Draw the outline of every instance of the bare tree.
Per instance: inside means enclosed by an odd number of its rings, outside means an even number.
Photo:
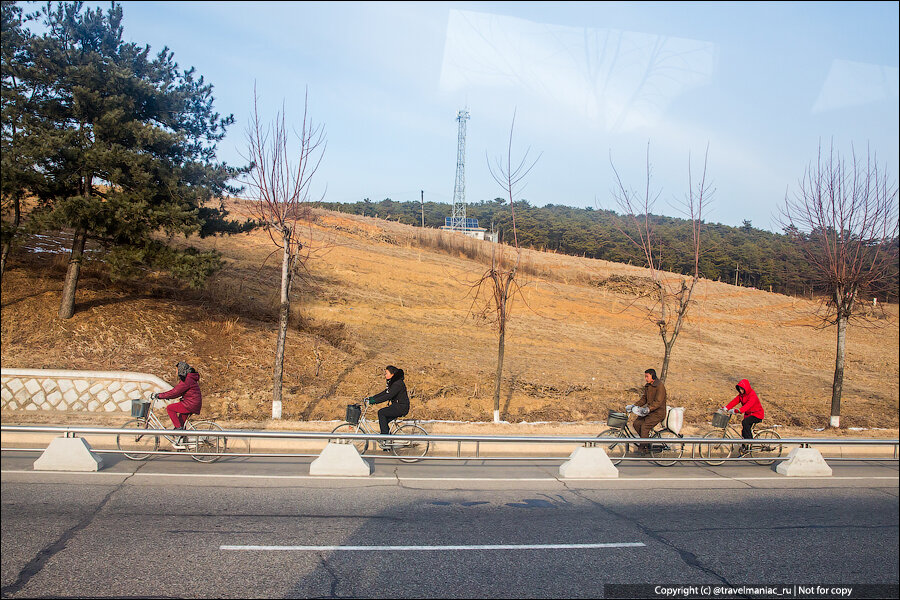
[[[808,166],[793,197],[787,196],[781,214],[781,224],[799,232],[805,255],[818,280],[816,285],[828,295],[819,314],[821,327],[837,326],[837,343],[830,416],[830,427],[840,427],[840,410],[844,373],[844,358],[847,328],[852,318],[862,316],[858,310],[861,294],[878,294],[882,287],[896,276],[896,258],[891,251],[897,246],[898,226],[897,181],[888,176],[886,166],[879,167],[876,157],[867,150],[865,160],[859,159],[852,148],[849,162],[836,151],[832,143],[828,156],[823,155],[821,143],[816,162]]]
[[[310,184],[321,162],[325,150],[324,133],[320,127],[311,125],[308,114],[308,96],[304,96],[304,110],[300,130],[295,132],[295,140],[288,134],[283,106],[270,125],[264,126],[260,120],[257,95],[254,89],[254,109],[252,119],[247,131],[247,140],[252,167],[248,177],[254,216],[267,231],[272,242],[282,254],[279,323],[273,373],[272,419],[280,419],[282,415],[282,396],[285,344],[290,313],[292,285],[296,275],[304,270],[309,256],[310,247],[303,235],[302,226],[311,223]]]
[[[512,144],[515,118],[514,114],[510,131],[506,161],[498,158],[493,166],[488,159],[488,167],[494,180],[503,188],[508,198],[511,213],[514,257],[509,257],[506,253],[506,244],[493,243],[491,249],[491,265],[472,287],[473,298],[472,311],[478,316],[494,323],[498,332],[498,353],[493,400],[493,422],[500,422],[500,392],[505,351],[505,339],[508,320],[511,314],[515,294],[521,295],[521,285],[517,279],[521,260],[521,250],[518,245],[513,196],[521,191],[521,184],[541,156],[529,162],[527,149],[517,167],[512,168]]]
[[[700,277],[699,262],[701,249],[702,215],[709,202],[713,192],[707,180],[708,146],[704,158],[704,162],[700,180],[694,185],[690,154],[688,158],[688,192],[681,204],[686,217],[690,219],[692,235],[691,245],[692,259],[692,270],[690,277],[680,276],[673,280],[661,271],[660,254],[653,231],[652,211],[660,193],[651,188],[652,172],[648,142],[646,165],[646,181],[641,193],[626,187],[614,165],[610,160],[616,179],[616,185],[613,195],[624,215],[615,222],[618,230],[640,249],[651,275],[652,291],[649,295],[651,303],[646,309],[648,318],[656,325],[664,346],[664,356],[659,378],[665,380],[668,372],[673,349],[692,303],[692,294]]]

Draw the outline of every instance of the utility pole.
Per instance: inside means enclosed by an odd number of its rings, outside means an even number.
[[[425,226],[424,204],[424,190],[420,190],[421,196],[421,210],[422,228],[426,227]]]

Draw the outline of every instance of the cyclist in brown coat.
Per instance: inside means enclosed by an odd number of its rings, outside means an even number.
[[[645,383],[640,400],[633,406],[637,407],[633,412],[643,414],[635,418],[632,424],[635,431],[641,438],[648,438],[654,427],[666,417],[666,390],[664,385],[657,377],[656,370],[651,368],[645,371]],[[637,444],[640,454],[645,454],[649,451],[645,444]]]

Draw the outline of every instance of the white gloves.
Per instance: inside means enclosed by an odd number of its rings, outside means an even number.
[[[629,404],[625,406],[626,410],[626,413],[632,412],[632,410],[634,407],[634,405],[633,404]]]
[[[630,405],[630,412],[638,416],[646,416],[650,411],[648,407],[644,406],[638,406]]]

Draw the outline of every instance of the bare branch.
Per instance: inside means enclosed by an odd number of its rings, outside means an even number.
[[[798,239],[816,277],[816,286],[827,295],[826,310],[818,315],[823,325],[837,325],[837,348],[831,407],[831,426],[838,428],[843,381],[846,329],[851,319],[868,317],[860,312],[860,295],[867,294],[875,296],[897,276],[894,269],[898,240],[898,190],[896,180],[888,176],[886,167],[879,166],[876,156],[867,147],[865,159],[859,158],[851,145],[849,162],[836,151],[832,142],[826,156],[820,143],[816,161],[808,166],[798,184],[798,190],[793,197],[786,195],[780,218],[781,225],[799,232]]]
[[[702,216],[705,207],[710,201],[713,191],[707,180],[708,144],[699,183],[694,187],[690,154],[688,158],[688,192],[683,203],[686,216],[691,220],[693,271],[690,281],[680,277],[671,283],[661,272],[659,251],[654,249],[655,242],[652,215],[652,211],[661,192],[654,192],[651,184],[652,172],[648,142],[646,160],[646,175],[643,192],[639,194],[625,185],[610,156],[610,163],[617,183],[611,194],[623,213],[622,217],[613,219],[618,230],[642,252],[655,289],[651,305],[645,308],[647,317],[656,327],[664,345],[664,356],[659,378],[665,381],[673,347],[684,323],[692,301],[692,294],[700,276],[699,263],[701,250]]]
[[[300,128],[293,130],[295,141],[287,132],[284,104],[269,126],[263,125],[259,113],[258,96],[254,85],[253,112],[246,133],[251,170],[248,175],[248,186],[253,216],[262,224],[274,246],[282,251],[279,329],[275,354],[273,405],[273,418],[281,418],[281,404],[284,352],[293,283],[296,276],[308,274],[307,263],[312,251],[311,239],[312,211],[309,200],[312,179],[321,164],[325,148],[324,133],[321,128],[312,124],[308,114],[308,91],[304,97],[304,108]],[[308,228],[306,234],[301,229],[304,225]]]

